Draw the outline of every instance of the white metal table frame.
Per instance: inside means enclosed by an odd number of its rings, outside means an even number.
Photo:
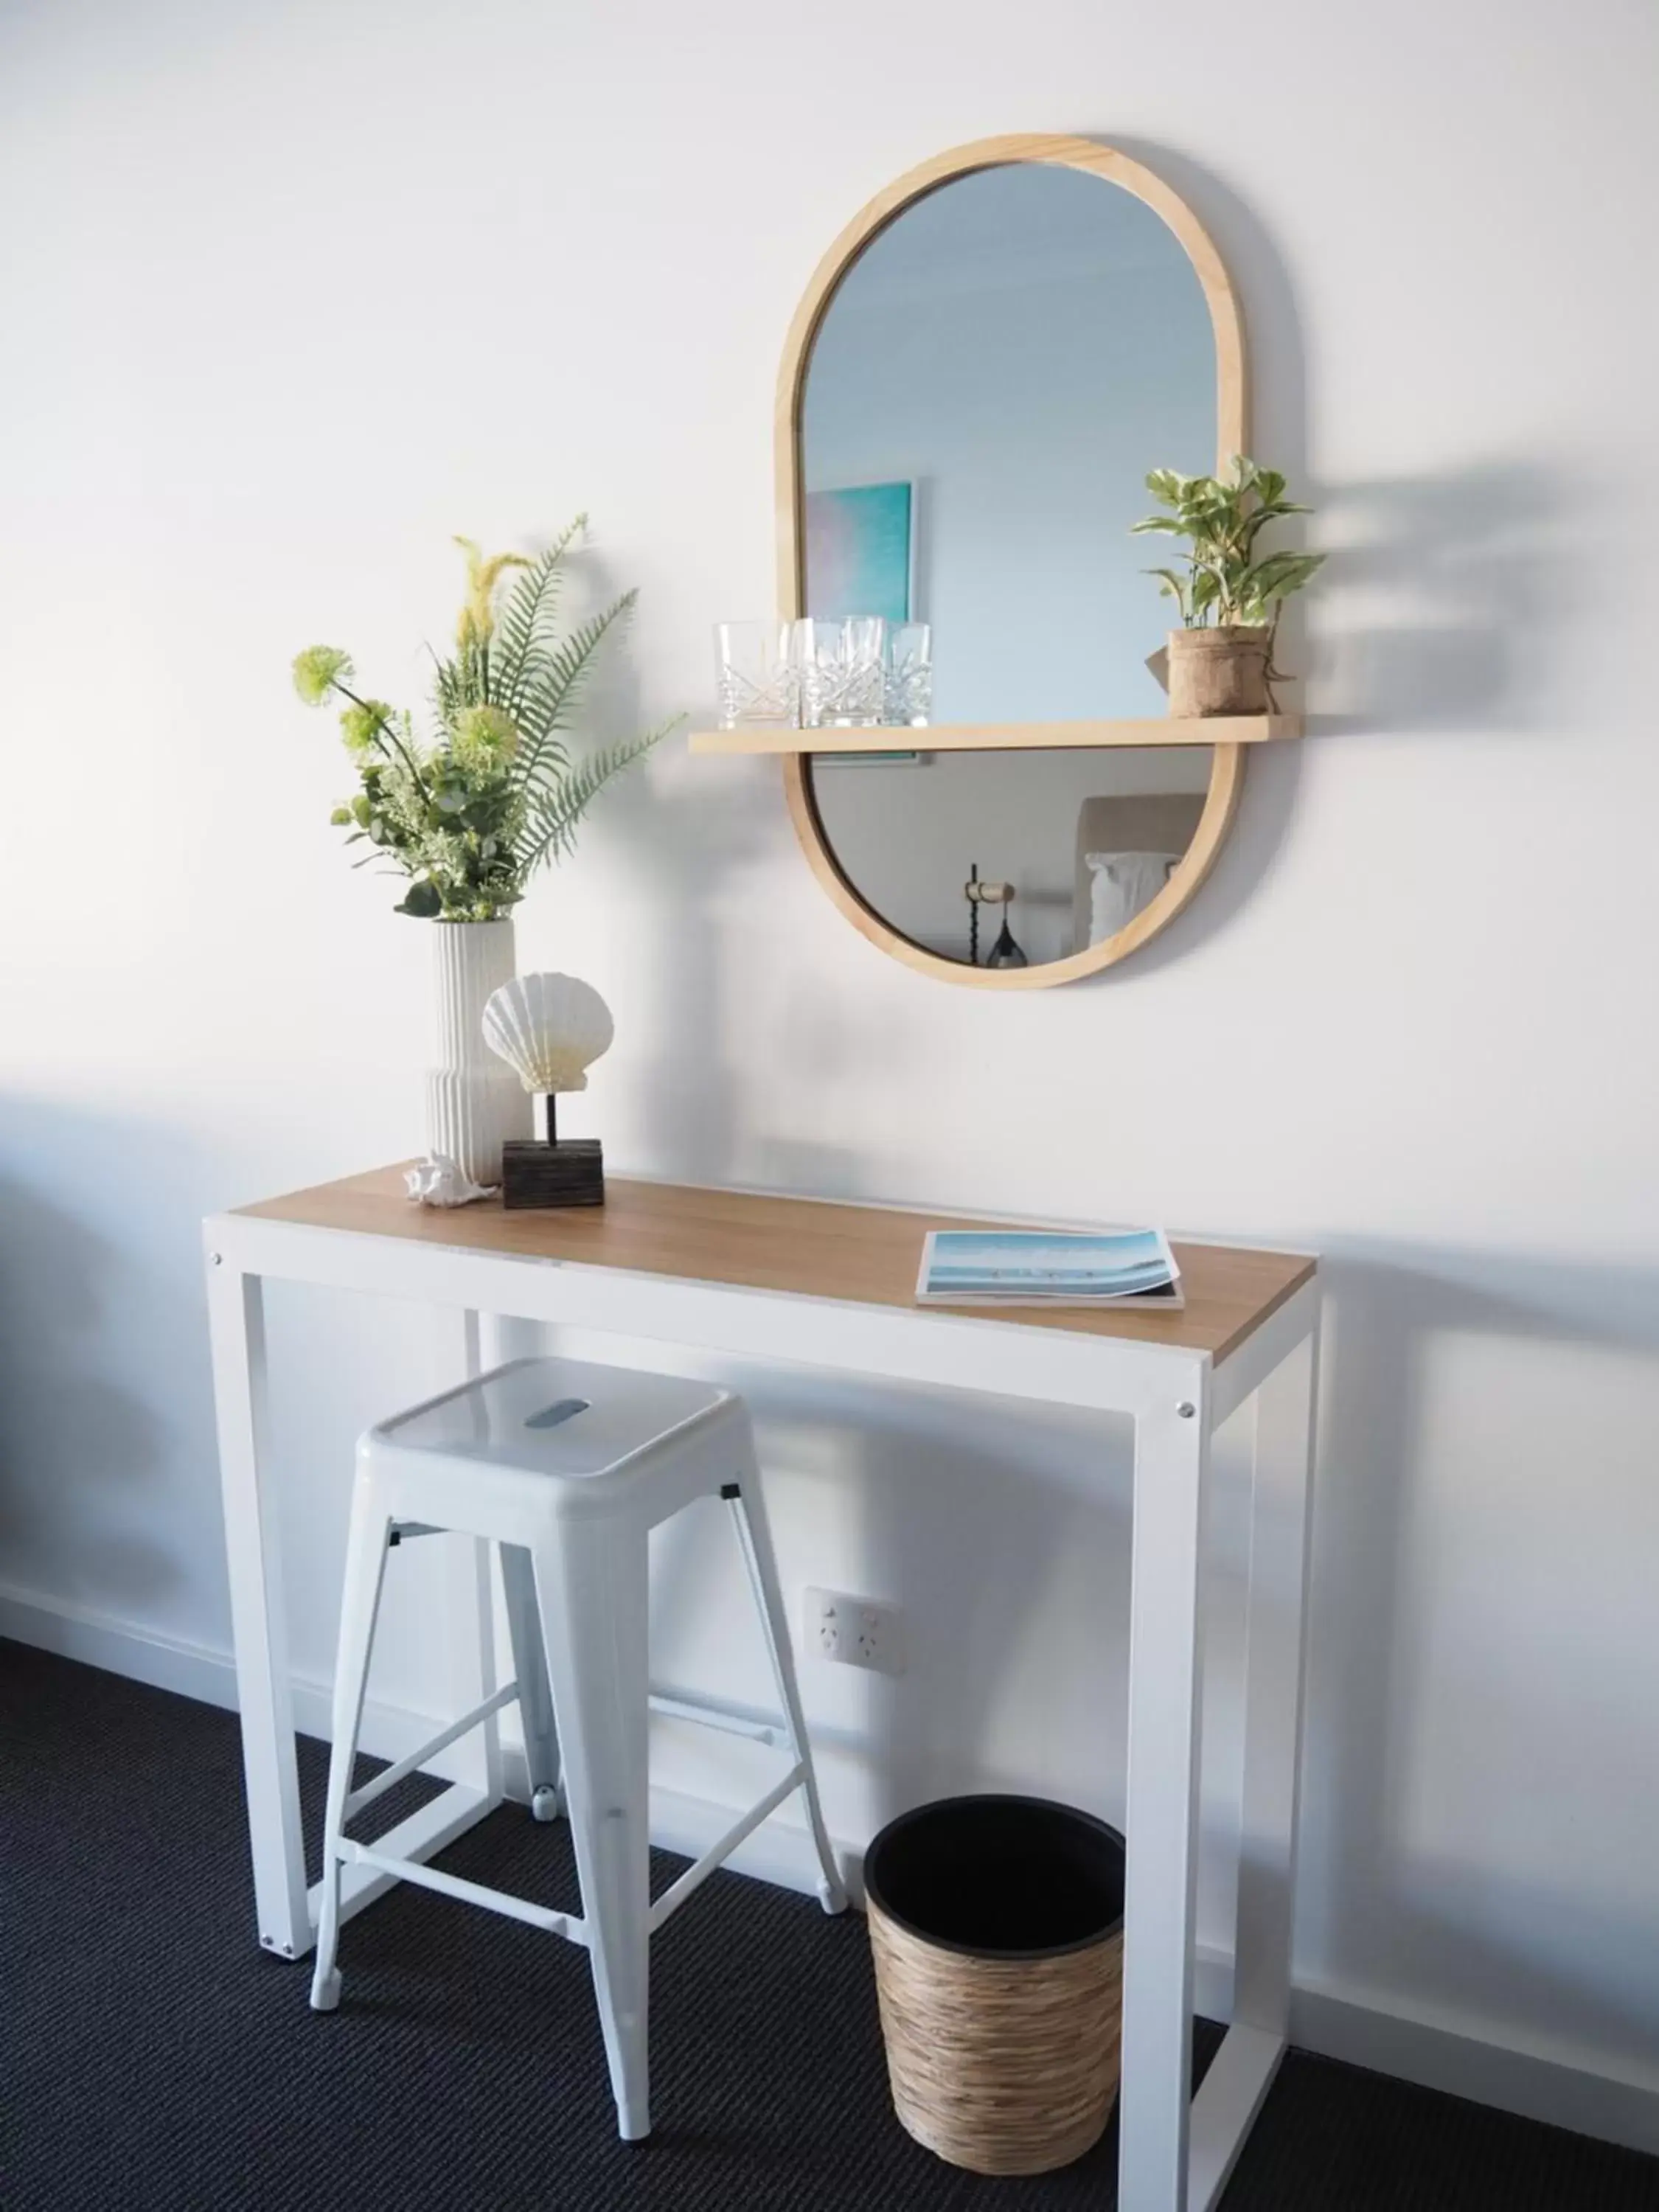
[[[1287,2037],[1308,1526],[1319,1321],[1319,1280],[1313,1275],[1222,1358],[1185,1347],[934,1310],[864,1304],[229,1213],[207,1221],[209,1305],[235,1650],[259,1938],[267,1950],[297,1960],[313,1945],[319,1891],[307,1885],[275,1504],[264,1468],[267,1385],[262,1286],[266,1277],[416,1301],[459,1312],[464,1371],[480,1372],[480,1314],[572,1327],[892,1381],[983,1392],[1132,1419],[1134,1441],[1126,1831],[1127,1848],[1119,2202],[1122,2212],[1211,2212],[1276,2073]],[[1212,1431],[1249,1398],[1255,1403],[1233,2021],[1195,2098],[1190,2095],[1197,1864],[1204,1510]],[[492,1724],[448,1754],[451,1785],[382,1839],[397,1856],[430,1857],[502,1802],[501,1753]],[[452,1597],[454,1710],[480,1702],[494,1687],[486,1547],[469,1543]],[[342,1916],[361,1911],[390,1884],[363,1866],[348,1870]]]

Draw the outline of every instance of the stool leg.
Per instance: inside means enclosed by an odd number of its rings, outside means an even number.
[[[383,1583],[391,1522],[369,1481],[360,1474],[354,1486],[347,1548],[344,1587],[332,1703],[332,1738],[325,1823],[321,1903],[310,2004],[315,2011],[332,2011],[339,2002],[341,1978],[336,1964],[339,1925],[342,1863],[339,1848],[345,1821],[345,1805],[352,1781],[374,1630]]]
[[[751,1450],[749,1466],[728,1501],[768,1648],[778,1693],[790,1735],[792,1755],[803,1766],[802,1792],[822,1873],[818,1895],[825,1913],[838,1914],[847,1910],[848,1896],[823,1818],[810,1745],[795,1672],[787,1618],[758,1472]]]
[[[503,1541],[500,1546],[501,1567],[526,1750],[532,1814],[538,1821],[550,1822],[558,1818],[560,1771],[558,1745],[547,1662],[538,1607],[532,1559],[526,1547]]]
[[[649,2134],[648,2046],[648,1565],[645,1534],[631,1526],[572,1520],[533,1547],[534,1568],[564,1771],[564,1791],[580,1876],[586,1939],[621,2136],[634,2141]]]

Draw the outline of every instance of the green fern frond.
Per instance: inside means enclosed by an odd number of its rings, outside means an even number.
[[[515,713],[527,668],[536,648],[550,635],[555,623],[563,557],[571,544],[586,531],[587,517],[580,514],[549,547],[515,580],[497,619],[493,678],[494,702]]]
[[[532,655],[526,680],[512,710],[523,734],[514,774],[522,789],[531,791],[550,769],[563,769],[568,759],[556,733],[568,727],[568,715],[591,672],[596,653],[611,628],[630,612],[637,594],[631,591],[577,629],[551,653],[538,647]]]
[[[453,660],[439,660],[436,665],[434,681],[434,705],[439,719],[446,729],[453,729],[465,704],[460,677]]]
[[[489,653],[487,642],[475,640],[459,644],[452,658],[438,662],[434,674],[433,704],[444,729],[453,732],[461,714],[468,708],[491,703],[489,678]]]
[[[573,848],[575,830],[595,799],[609,782],[654,747],[684,717],[678,716],[639,738],[599,750],[576,765],[556,784],[546,784],[532,800],[525,839],[520,856],[526,877],[545,860],[561,859]]]
[[[504,608],[497,629],[493,668],[494,702],[514,713],[538,651],[538,631],[555,617],[562,576],[557,559],[544,554],[534,570],[523,577]]]
[[[637,590],[629,590],[607,608],[580,626],[547,658],[548,673],[558,693],[556,712],[561,717],[573,703],[590,673],[599,645],[615,623],[627,621],[637,600]]]

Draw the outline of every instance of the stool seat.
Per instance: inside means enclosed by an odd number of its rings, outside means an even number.
[[[818,1895],[827,1911],[844,1911],[848,1899],[822,1820],[746,1407],[738,1395],[702,1382],[555,1358],[514,1361],[375,1425],[359,1441],[335,1686],[321,1905],[311,2004],[323,2013],[339,2004],[340,1869],[353,1863],[514,1917],[588,1948],[621,2132],[631,2140],[649,2131],[647,2020],[648,1938],[765,1818],[799,1790],[823,1873]],[[390,1547],[406,1538],[450,1530],[497,1543],[515,1679],[355,1792],[351,1785],[374,1629]],[[357,1814],[471,1728],[495,1729],[500,1708],[515,1699],[521,1711],[533,1816],[545,1822],[569,1814],[582,1895],[582,1917],[557,1912],[349,1837],[346,1826]],[[648,1541],[651,1528],[702,1497],[722,1498],[729,1508],[782,1712],[763,1724],[684,1697],[653,1697],[648,1679]],[[647,1729],[651,1712],[744,1734],[787,1753],[787,1769],[725,1835],[653,1903],[649,1895]]]
[[[360,1449],[380,1455],[394,1452],[434,1453],[576,1482],[602,1478],[644,1451],[677,1449],[684,1431],[741,1407],[732,1393],[697,1381],[560,1359],[533,1358],[512,1362],[371,1428]]]

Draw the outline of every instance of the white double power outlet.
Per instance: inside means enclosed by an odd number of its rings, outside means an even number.
[[[901,1672],[897,1610],[858,1595],[818,1588],[808,1588],[805,1593],[804,1650],[819,1658],[891,1674]]]

